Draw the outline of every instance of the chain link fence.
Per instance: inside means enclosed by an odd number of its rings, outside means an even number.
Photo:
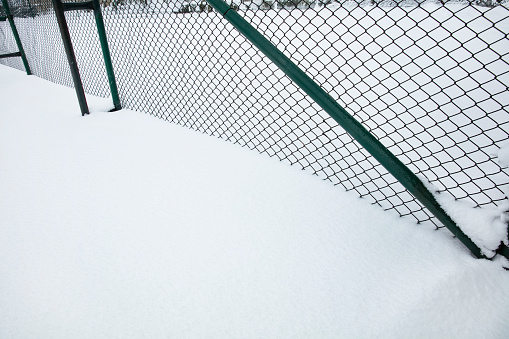
[[[330,94],[414,172],[455,197],[479,207],[496,206],[506,199],[502,188],[509,183],[508,171],[497,164],[495,153],[509,136],[509,2],[495,0],[426,2],[407,0],[402,1],[258,0],[236,0],[230,5]],[[266,57],[254,47],[205,2],[174,0],[103,0],[103,13],[122,105],[210,135],[224,139],[290,163],[346,189],[351,190],[388,210],[394,210],[402,216],[412,216],[419,222],[441,224],[417,201],[371,156]],[[47,0],[9,0],[31,68],[35,75],[66,86],[73,86],[51,2]],[[110,94],[92,12],[66,12],[66,16],[86,93],[106,97]],[[16,49],[7,25],[0,21],[0,51]],[[0,62],[22,70],[22,61],[12,58]]]

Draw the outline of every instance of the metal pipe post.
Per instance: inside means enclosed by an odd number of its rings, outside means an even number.
[[[32,73],[27,60],[20,38],[11,13],[10,10],[7,0],[2,0],[2,2],[6,15],[7,21],[8,19],[13,34],[18,48],[18,50],[22,59],[27,75],[31,75]]]
[[[207,2],[274,63],[340,125],[394,176],[403,186],[447,227],[477,258],[485,258],[480,249],[456,224],[443,209],[432,194],[415,174],[411,171],[360,123],[342,107],[325,91],[318,85],[313,80],[249,23],[226,3],[222,0],[207,0]]]
[[[103,17],[101,12],[99,0],[93,0],[94,13],[100,42],[106,69],[114,107],[113,112],[122,109],[119,96],[115,77],[109,48],[107,40]]]
[[[52,0],[53,4],[64,46],[64,47],[69,64],[74,85],[82,115],[83,116],[89,114],[89,110],[86,99],[74,52],[67,23],[65,18],[63,5],[61,0]]]

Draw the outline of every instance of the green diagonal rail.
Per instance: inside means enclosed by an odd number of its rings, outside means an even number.
[[[207,0],[207,2],[227,20],[243,35],[275,64],[341,126],[393,175],[396,179],[461,241],[472,253],[476,258],[486,258],[480,249],[456,224],[446,213],[429,190],[425,186],[422,181],[351,115],[342,107],[324,90],[248,22],[226,3],[222,0]]]

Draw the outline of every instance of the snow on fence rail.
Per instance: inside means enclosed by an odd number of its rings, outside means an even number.
[[[231,5],[321,86],[415,173],[456,198],[478,207],[493,208],[505,201],[504,188],[509,186],[507,170],[497,163],[496,153],[509,136],[509,92],[509,7],[507,2],[452,2],[438,3],[371,1],[354,2],[314,1],[239,1]],[[419,222],[431,222],[441,228],[440,223],[393,178],[388,172],[271,62],[204,2],[152,0],[107,0],[102,2],[104,18],[123,107],[144,111],[164,119],[250,148],[293,164],[369,199],[384,208],[396,210],[402,216],[411,215]],[[33,73],[56,83],[73,86],[50,0],[9,0]],[[100,96],[110,96],[93,14],[85,12],[70,12],[66,14],[86,92]],[[13,48],[14,43],[2,21],[0,27],[0,50]],[[23,70],[19,60],[2,59],[3,63]]]

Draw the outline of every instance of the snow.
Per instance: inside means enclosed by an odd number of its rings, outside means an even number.
[[[505,142],[507,143],[502,144],[501,148],[500,148],[495,156],[496,156],[501,167],[509,167],[509,142]],[[501,221],[509,225],[509,202],[507,199],[499,205],[499,209],[501,213]],[[506,196],[506,198],[509,197],[509,185],[506,185],[502,188]],[[508,228],[508,234],[509,232],[509,226]]]
[[[509,167],[509,142],[507,142],[502,145],[502,146],[498,151],[496,157],[497,155],[498,160],[500,165],[504,167]]]
[[[454,199],[451,195],[446,192],[439,192],[438,188],[421,178],[429,190],[434,194],[435,198],[444,210],[467,236],[476,244],[480,247],[484,255],[490,258],[496,256],[496,251],[502,242],[508,245],[508,227],[507,204],[501,204],[496,208],[484,207],[486,208],[477,208],[472,204],[468,202]]]
[[[256,152],[128,110],[109,113],[106,99],[88,97],[93,114],[81,118],[74,91],[0,65],[0,187],[0,338],[241,338],[378,338],[432,337],[437,338],[506,338],[509,332],[509,273],[501,268],[502,259],[491,261],[474,259],[459,242],[443,230],[438,232],[387,212],[324,181]]]

